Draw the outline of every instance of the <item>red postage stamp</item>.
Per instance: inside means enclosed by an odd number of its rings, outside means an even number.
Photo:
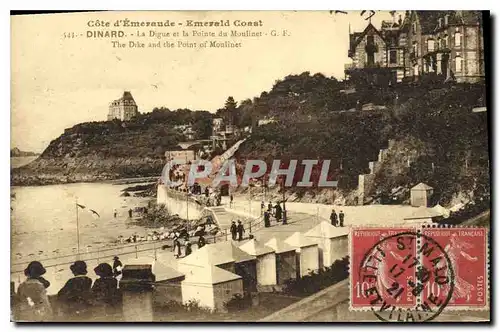
[[[435,246],[426,240],[431,239],[441,247],[445,254],[442,259],[430,259],[422,260],[425,269],[435,271],[443,270],[448,272],[441,279],[447,277],[452,281],[444,285],[440,284],[439,279],[429,280],[425,283],[424,290],[420,295],[425,296],[431,294],[438,296],[442,293],[452,292],[445,310],[480,310],[489,308],[488,258],[487,230],[483,228],[423,228],[422,233],[422,238],[419,252],[422,258],[431,256]],[[446,264],[451,268],[445,269]]]
[[[417,252],[416,229],[411,227],[377,228],[362,227],[352,229],[350,233],[350,306],[351,310],[383,310],[396,307],[405,309],[415,307],[418,299],[407,285],[415,282],[417,259]]]

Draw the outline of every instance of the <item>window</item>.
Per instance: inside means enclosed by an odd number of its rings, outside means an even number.
[[[442,48],[446,48],[448,47],[447,43],[448,35],[445,35],[441,40],[441,46]]]
[[[397,50],[390,50],[389,53],[389,63],[392,64],[396,64],[397,62]]]
[[[427,39],[427,44],[428,52],[433,52],[435,49],[435,41],[433,39],[429,39],[428,41]]]
[[[374,43],[374,37],[372,34],[371,36],[367,36],[367,44],[369,45],[373,45]]]
[[[459,32],[455,32],[454,37],[454,43],[456,47],[462,46],[461,45],[461,33]]]
[[[445,15],[444,19],[444,23],[446,27],[448,24],[449,15]]]
[[[416,57],[418,56],[418,45],[415,41],[413,44],[413,52]]]
[[[401,46],[406,46],[406,37],[402,37],[404,36],[400,37],[399,44]]]
[[[463,60],[459,54],[458,53],[455,59],[455,71],[458,72],[462,72]]]
[[[441,28],[442,26],[442,20],[440,17],[438,20],[438,27]]]
[[[416,33],[417,29],[417,24],[415,21],[412,26],[413,30],[413,33]]]

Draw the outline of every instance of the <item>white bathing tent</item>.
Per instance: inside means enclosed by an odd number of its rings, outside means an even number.
[[[257,279],[256,274],[256,257],[247,253],[234,245],[231,241],[225,241],[213,244],[208,244],[198,250],[196,250],[190,255],[178,261],[178,269],[182,272],[189,270],[190,266],[200,266],[202,267],[215,266],[236,274],[242,277],[245,290],[252,291],[256,290]]]
[[[296,253],[295,248],[289,245],[283,241],[274,237],[264,244],[271,248],[275,251],[276,259],[276,277],[278,285],[285,283],[288,279],[296,279],[297,275],[297,270]]]
[[[192,267],[190,271],[186,274],[185,280],[181,282],[182,296],[183,303],[187,303],[191,301],[196,301],[202,307],[211,309],[224,310],[224,304],[228,301],[232,299],[235,294],[243,294],[243,282],[242,277],[221,268],[213,266],[207,267]]]
[[[240,247],[240,249],[251,255],[255,256],[257,259],[256,271],[257,273],[257,283],[262,286],[271,285],[277,285],[276,272],[276,257],[274,249],[270,248],[259,241],[255,239],[251,239]]]
[[[306,276],[311,272],[319,270],[319,250],[318,243],[310,238],[308,238],[303,234],[299,232],[296,232],[286,239],[285,242],[296,249],[298,269],[299,273],[299,277]]]
[[[305,233],[305,236],[318,243],[319,247],[320,257],[319,268],[329,267],[336,261],[348,256],[348,239],[349,227],[336,227],[325,221],[323,221]]]

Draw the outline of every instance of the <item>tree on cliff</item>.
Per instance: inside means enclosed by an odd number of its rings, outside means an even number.
[[[237,104],[233,97],[229,96],[225,102],[225,104],[224,108],[227,119],[226,119],[228,124],[234,125],[235,123],[235,116],[237,105]]]

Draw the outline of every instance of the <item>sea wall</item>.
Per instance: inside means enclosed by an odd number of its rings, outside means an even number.
[[[186,196],[186,193],[168,189],[167,186],[159,185],[157,189],[157,204],[164,204],[169,212],[174,215],[176,214],[180,216],[181,218],[189,220],[195,220],[199,219],[203,216],[211,212],[203,206],[192,198]]]

